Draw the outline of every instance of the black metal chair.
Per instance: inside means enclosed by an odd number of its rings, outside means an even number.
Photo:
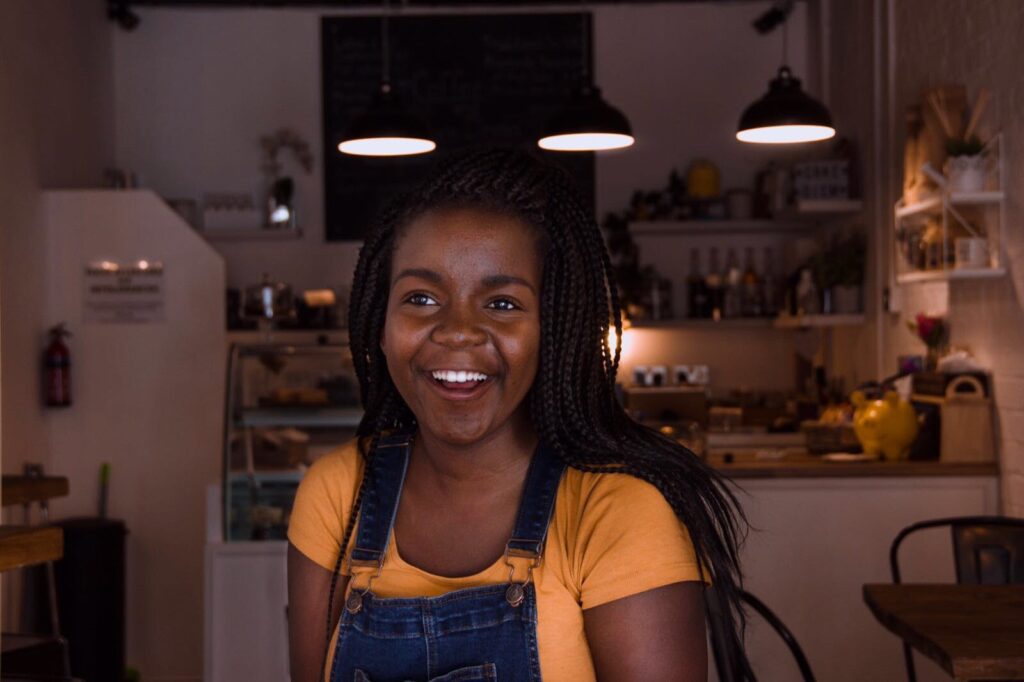
[[[910,525],[899,532],[891,544],[889,557],[892,579],[895,584],[902,583],[898,557],[900,545],[911,534],[922,530],[950,526],[955,564],[957,584],[988,585],[1024,584],[1024,519],[995,516],[970,516],[927,520]],[[911,647],[905,641],[903,645],[908,681],[916,682],[916,674]]]
[[[727,627],[719,597],[713,586],[707,590],[708,619],[713,657],[720,682],[756,682],[757,678],[750,666],[746,656],[743,643],[737,640],[731,628]],[[766,605],[759,599],[747,591],[741,591],[741,599],[744,605],[756,612],[773,628],[789,649],[800,671],[803,682],[817,682],[807,659],[796,639],[780,618]]]

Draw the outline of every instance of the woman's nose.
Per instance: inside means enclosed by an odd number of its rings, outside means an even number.
[[[440,318],[431,333],[431,340],[438,344],[453,347],[462,347],[478,345],[484,343],[486,339],[486,334],[477,317],[467,307],[457,306],[451,306],[445,315]]]

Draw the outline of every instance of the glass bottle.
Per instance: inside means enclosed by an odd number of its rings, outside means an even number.
[[[723,302],[722,276],[719,270],[719,266],[718,251],[716,247],[711,247],[709,257],[709,268],[705,280],[708,298],[708,304],[710,312],[710,317],[715,320],[721,319]]]
[[[696,248],[692,248],[690,252],[690,264],[688,278],[688,314],[690,318],[705,318],[710,316],[710,310],[707,284],[704,276],[701,272],[700,259],[700,251]]]
[[[722,313],[725,318],[739,318],[742,312],[741,301],[742,273],[739,266],[735,250],[730,248],[727,253],[726,268],[724,280],[723,307]]]
[[[776,316],[780,308],[780,299],[781,289],[779,279],[775,273],[774,264],[774,253],[772,247],[765,247],[764,252],[764,272],[761,283],[761,295],[763,303],[764,314],[770,316]]]
[[[745,255],[745,265],[742,282],[742,314],[747,317],[759,317],[763,315],[764,309],[761,286],[761,279],[756,272],[754,251],[754,247],[747,247]]]

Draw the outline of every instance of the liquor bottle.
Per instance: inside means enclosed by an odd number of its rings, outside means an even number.
[[[690,254],[690,266],[688,278],[688,314],[690,318],[705,318],[710,317],[710,309],[707,283],[701,272],[700,261],[700,251],[696,248],[692,248]]]
[[[761,281],[756,272],[754,260],[754,247],[746,247],[745,264],[742,283],[742,314],[747,317],[761,317],[764,313],[764,305],[762,296]]]
[[[716,321],[722,318],[723,294],[722,278],[719,268],[718,251],[716,247],[710,248],[709,265],[709,269],[705,279],[707,289],[708,303],[710,311],[710,317]]]
[[[779,279],[775,272],[774,255],[772,247],[765,247],[764,252],[764,273],[762,278],[761,287],[764,314],[773,317],[779,313],[780,307],[781,288]]]
[[[722,313],[724,318],[739,318],[742,312],[741,303],[742,272],[739,267],[735,250],[731,248],[727,251],[726,269],[724,279],[723,308]]]

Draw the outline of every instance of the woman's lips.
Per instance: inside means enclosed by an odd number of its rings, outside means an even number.
[[[454,382],[440,381],[434,378],[429,371],[423,374],[425,380],[431,387],[436,392],[444,399],[454,401],[467,401],[475,399],[488,390],[494,381],[494,376],[489,376],[484,381],[464,382]]]

